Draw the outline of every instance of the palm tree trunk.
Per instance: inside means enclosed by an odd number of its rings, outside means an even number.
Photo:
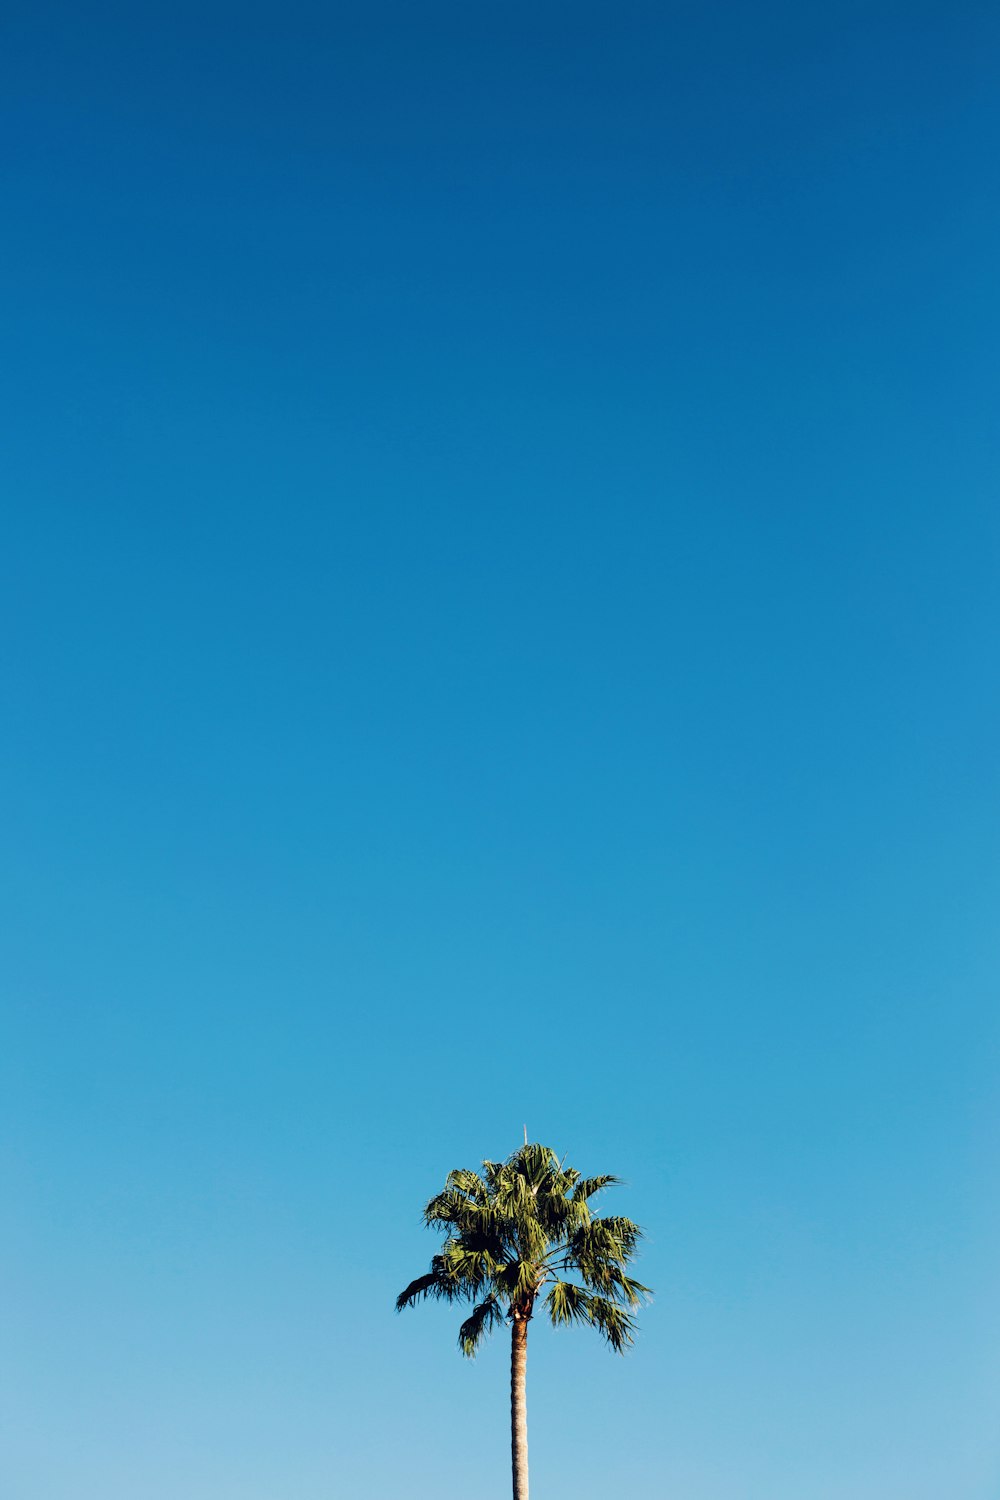
[[[513,1483],[513,1500],[528,1500],[528,1464],[526,1386],[526,1370],[528,1319],[523,1313],[515,1312],[512,1325],[511,1370],[511,1440]]]

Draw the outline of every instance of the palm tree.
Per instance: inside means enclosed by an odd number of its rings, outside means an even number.
[[[614,1351],[621,1352],[632,1342],[636,1324],[631,1314],[650,1294],[650,1289],[628,1276],[627,1267],[642,1233],[628,1218],[594,1216],[589,1205],[595,1194],[621,1180],[609,1174],[585,1178],[575,1169],[563,1167],[553,1149],[528,1141],[504,1162],[483,1161],[483,1173],[459,1168],[449,1173],[443,1190],[425,1205],[424,1224],[444,1231],[444,1242],[426,1274],[412,1281],[396,1300],[397,1311],[428,1297],[475,1304],[458,1331],[461,1353],[472,1358],[491,1330],[508,1322],[511,1329],[511,1433],[514,1500],[528,1500],[527,1424],[525,1387],[528,1325],[540,1297],[553,1326],[578,1322],[594,1326]]]

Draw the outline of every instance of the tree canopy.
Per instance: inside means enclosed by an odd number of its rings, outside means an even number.
[[[614,1350],[621,1353],[634,1340],[634,1312],[650,1295],[650,1289],[627,1273],[643,1231],[627,1217],[594,1215],[590,1203],[597,1193],[621,1181],[611,1174],[588,1177],[564,1165],[552,1148],[536,1143],[526,1143],[503,1162],[483,1161],[482,1172],[459,1168],[449,1173],[444,1188],[427,1203],[423,1215],[425,1224],[444,1233],[444,1241],[426,1273],[412,1281],[397,1298],[398,1311],[428,1297],[449,1301],[472,1301],[474,1306],[459,1330],[459,1346],[471,1358],[492,1330],[506,1322],[531,1319],[539,1298],[553,1326],[580,1323],[594,1327]]]

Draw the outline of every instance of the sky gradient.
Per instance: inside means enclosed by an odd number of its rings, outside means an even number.
[[[998,442],[1000,14],[989,4],[552,4],[51,6],[9,5],[0,35],[6,214],[0,254],[3,408],[0,1115],[3,1183],[0,1488],[9,1500],[323,1500],[335,1496],[492,1499],[508,1494],[507,1351],[500,1337],[470,1366],[457,1355],[454,1311],[391,1309],[435,1247],[418,1214],[449,1168],[514,1150],[524,1125],[581,1169],[627,1179],[607,1202],[648,1226],[639,1274],[658,1291],[634,1353],[618,1361],[587,1334],[532,1328],[527,1395],[536,1500],[605,1494],[709,1500],[988,1500],[1000,1498],[1000,1131],[998,1127]]]

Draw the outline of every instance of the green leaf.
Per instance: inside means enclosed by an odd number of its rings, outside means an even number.
[[[494,1327],[505,1322],[505,1315],[502,1307],[495,1295],[491,1295],[475,1307],[469,1317],[461,1324],[458,1342],[463,1353],[470,1358],[474,1357],[481,1343]]]

